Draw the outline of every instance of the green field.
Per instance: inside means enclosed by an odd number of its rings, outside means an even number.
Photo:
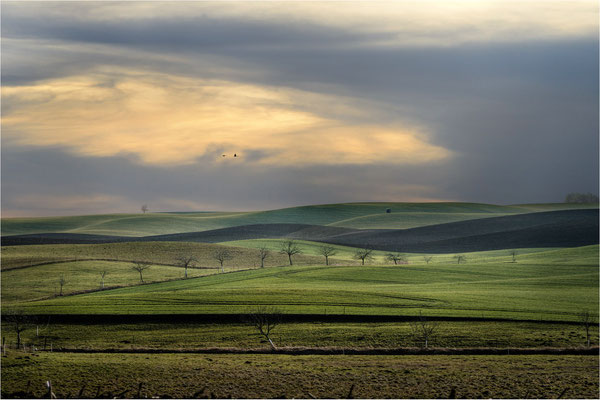
[[[96,350],[109,351],[130,349],[190,350],[217,348],[226,349],[269,349],[254,327],[240,321],[231,323],[154,322],[128,323],[55,323],[51,316],[32,322],[22,334],[22,341],[29,347],[62,349]],[[437,348],[580,348],[586,344],[585,330],[579,322],[569,323],[554,323],[499,321],[437,321],[437,334],[431,340],[430,345]],[[423,343],[414,337],[410,322],[286,322],[278,325],[273,332],[273,341],[279,348],[364,349],[386,349],[419,347]],[[2,328],[10,346],[15,345],[16,338],[9,326]],[[598,346],[598,326],[592,328],[591,346]]]
[[[498,250],[439,254],[403,253],[406,263],[395,265],[386,258],[387,251],[375,251],[364,266],[354,256],[357,248],[337,245],[328,267],[319,251],[323,243],[297,239],[302,254],[293,255],[294,265],[289,267],[287,255],[278,253],[283,239],[226,240],[216,244],[180,241],[2,246],[2,337],[9,351],[2,359],[2,398],[45,396],[44,382],[51,380],[57,397],[329,397],[346,397],[365,398],[501,397],[520,398],[598,398],[598,356],[582,355],[598,349],[599,245],[572,247],[503,248]],[[2,219],[2,235],[62,232],[133,236],[200,231],[246,224],[296,223],[355,228],[406,228],[523,213],[598,206],[557,204],[503,206],[459,203],[358,203],[301,207],[261,212],[235,213],[167,213],[19,219]],[[270,336],[279,351],[306,355],[246,353],[270,350],[269,344],[246,319],[262,305],[273,306],[284,316]],[[413,324],[421,316],[435,328],[427,346],[446,355],[338,355],[349,352],[416,350],[426,345]],[[198,259],[185,280],[176,258],[188,254]],[[144,272],[144,285],[132,267],[134,261],[148,261],[152,266]],[[221,248],[231,253],[222,270],[213,254]],[[21,318],[21,350],[16,350],[16,326],[12,312]],[[592,317],[589,345],[581,314],[586,311]],[[271,251],[262,269],[258,249],[264,247]],[[468,239],[471,224],[460,224],[458,234]],[[510,221],[497,228],[510,237]],[[565,226],[560,220],[548,219],[555,230]],[[547,353],[534,355],[514,355],[521,350]],[[464,356],[470,350],[482,351],[489,355]],[[64,277],[63,296],[58,295],[60,277]],[[347,231],[330,229],[331,235],[345,235]],[[100,290],[102,271],[106,271],[104,290]],[[240,354],[197,354],[218,351]],[[466,258],[458,264],[457,254]]]
[[[550,288],[540,291],[540,287],[568,275],[575,285],[595,276],[593,267],[597,265],[598,246],[556,250],[540,249],[520,249],[514,264],[509,251],[465,253],[467,264],[456,265],[454,255],[435,255],[427,265],[423,255],[406,254],[408,265],[393,267],[390,261],[385,261],[385,252],[377,252],[367,267],[357,267],[358,261],[352,259],[355,249],[342,246],[333,246],[339,251],[331,261],[331,268],[323,268],[324,258],[318,255],[319,243],[297,241],[304,254],[293,256],[297,266],[290,269],[286,255],[278,253],[280,240],[250,240],[235,242],[226,242],[233,258],[225,262],[225,272],[255,269],[259,263],[258,253],[252,249],[264,246],[273,250],[265,263],[268,271],[252,271],[192,282],[172,282],[176,289],[155,285],[143,286],[150,293],[176,290],[181,296],[198,298],[190,307],[180,308],[177,312],[223,312],[220,303],[229,308],[227,298],[231,303],[230,312],[240,312],[238,307],[259,302],[279,304],[291,312],[320,312],[323,306],[339,312],[340,308],[348,313],[387,314],[423,307],[440,315],[457,313],[456,309],[467,305],[466,295],[476,299],[479,292],[493,284],[495,293],[500,296],[507,282],[516,284],[512,292],[522,290],[522,284],[536,285],[535,296],[544,296]],[[40,309],[38,305],[29,301],[55,296],[59,290],[58,279],[65,277],[64,295],[99,289],[101,281],[100,273],[106,269],[105,287],[131,286],[139,284],[139,275],[132,268],[131,260],[145,260],[156,263],[143,274],[146,283],[183,279],[183,268],[174,265],[178,254],[193,254],[199,261],[188,272],[189,278],[219,273],[218,264],[212,254],[219,245],[173,242],[149,243],[125,243],[86,245],[12,246],[3,248],[2,300],[5,307],[15,302],[28,301],[23,307]],[[280,297],[298,298],[293,292],[314,294],[323,300],[306,304],[298,299],[299,306],[281,304]],[[119,308],[134,312],[125,306],[130,292],[101,292],[95,296],[107,296],[109,302],[119,297]],[[461,301],[451,300],[439,284],[444,282],[462,289]],[[247,283],[258,292],[248,294],[246,303],[240,299],[239,286]],[[92,301],[83,296],[63,300],[71,303]],[[152,309],[141,307],[138,312],[153,313]],[[110,309],[102,306],[99,312],[112,313]],[[61,304],[61,312],[71,312]],[[562,291],[579,290],[578,286]],[[48,264],[34,265],[45,260]],[[161,305],[161,312],[169,312]],[[530,315],[541,310],[530,310]],[[103,304],[105,300],[93,300]],[[326,290],[327,297],[320,295]],[[579,300],[576,307],[582,307]]]
[[[202,267],[216,267],[220,264],[214,257],[215,250],[225,248],[216,244],[177,242],[134,242],[130,243],[86,244],[33,245],[29,246],[2,246],[2,271],[33,265],[44,262],[56,262],[84,260],[145,261],[173,265],[177,264],[177,257],[181,255],[192,255],[197,258],[196,265]],[[260,260],[258,251],[246,248],[228,246],[227,249],[230,253],[232,258],[224,263],[225,269],[239,269],[260,266]],[[289,264],[287,255],[280,254],[277,247],[276,251],[271,252],[265,262],[265,266],[275,266]],[[293,257],[297,262],[303,264],[313,264],[321,262],[322,257],[300,254]]]
[[[469,263],[512,262],[513,258],[512,253],[513,249],[468,252],[449,254],[404,253],[400,252],[380,251],[376,250],[372,252],[372,260],[366,261],[371,264],[394,264],[386,256],[391,253],[403,255],[409,264],[427,264],[425,257],[431,257],[430,263],[439,264],[454,264],[458,261],[454,258],[457,254],[464,255]],[[538,263],[595,263],[597,259],[597,246],[586,246],[581,248],[573,249],[531,248],[515,249],[517,262]],[[346,265],[354,259],[357,248],[339,245],[333,245],[303,240],[295,240],[303,255],[313,256],[319,258],[321,262],[325,262],[319,250],[324,246],[330,246],[335,249],[334,262],[340,262]],[[278,253],[282,243],[282,239],[252,239],[250,240],[228,241],[219,244],[230,246],[257,249],[264,247]],[[540,257],[534,254],[546,253]]]
[[[478,218],[501,216],[511,214],[579,208],[597,208],[598,204],[578,205],[560,203],[554,204],[506,206],[471,203],[350,203],[296,207],[267,211],[245,212],[159,213],[137,214],[116,214],[66,217],[26,218],[2,218],[2,236],[37,233],[60,232],[126,236],[141,236],[200,231],[251,224],[282,223],[294,223],[336,226],[354,228],[378,228],[401,229]],[[390,214],[385,213],[386,208],[393,210]]]
[[[193,255],[197,260],[192,268],[187,269],[189,278],[222,272],[219,263],[214,257],[214,252],[224,246],[211,244],[176,242],[153,242],[151,243],[130,243],[59,245],[7,246],[2,247],[2,302],[4,307],[13,303],[51,297],[60,292],[58,280],[63,276],[66,281],[62,291],[66,295],[100,288],[102,271],[107,271],[105,278],[105,288],[112,288],[116,286],[129,286],[139,284],[139,273],[133,270],[131,261],[149,261],[153,266],[143,273],[144,281],[148,283],[184,278],[184,269],[176,265],[178,255]],[[224,273],[246,269],[260,268],[260,259],[256,250],[240,247],[226,246],[232,258],[224,262],[223,269]],[[265,259],[265,267],[279,266],[288,264],[288,256],[278,253],[278,247]],[[302,265],[312,265],[322,262],[322,257],[309,254],[294,255],[294,263]],[[341,260],[334,257],[333,262],[348,264],[358,264],[353,260]]]
[[[598,261],[588,261],[598,255],[598,246],[588,246],[583,248],[532,253],[517,263],[489,263],[401,265],[397,266],[284,266],[214,275],[194,279],[173,281],[23,303],[22,308],[33,313],[98,313],[111,314],[132,313],[145,314],[168,313],[239,313],[256,304],[276,305],[285,313],[321,313],[381,315],[415,315],[422,310],[431,316],[482,317],[540,320],[576,320],[579,313],[586,308],[598,314]],[[569,259],[570,263],[559,262],[562,258]]]

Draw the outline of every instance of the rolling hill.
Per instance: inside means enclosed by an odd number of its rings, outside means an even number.
[[[22,303],[22,307],[32,313],[55,314],[192,314],[241,313],[258,304],[278,305],[285,313],[322,314],[395,315],[417,315],[420,309],[432,316],[480,317],[495,318],[562,320],[576,321],[581,310],[587,307],[597,311],[598,285],[597,261],[591,257],[588,263],[566,265],[556,261],[562,258],[571,258],[578,253],[597,256],[598,246],[576,249],[559,250],[529,254],[518,263],[404,265],[400,266],[288,266],[249,270],[167,282],[149,284]]]
[[[246,225],[194,232],[136,237],[95,235],[75,233],[58,233],[2,236],[2,245],[60,244],[93,243],[142,242],[190,242],[213,243],[254,239],[280,239],[285,238],[321,242],[354,247],[371,247],[377,250],[409,252],[441,253],[479,251],[515,248],[573,247],[598,244],[598,209],[575,209],[571,210],[551,211],[472,219],[408,229],[358,229],[335,226],[277,223]]]
[[[504,206],[474,203],[350,203],[294,207],[276,210],[249,212],[214,212],[118,214],[59,217],[29,218],[2,218],[1,236],[47,233],[91,234],[98,235],[139,237],[144,236],[205,231],[237,226],[263,224],[295,224],[322,225],[359,229],[406,229],[472,219],[544,211],[553,211],[571,209],[598,208],[598,204],[547,204]],[[392,213],[385,213],[388,208]]]

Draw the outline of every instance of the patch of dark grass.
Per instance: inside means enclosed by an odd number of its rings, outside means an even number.
[[[28,391],[29,397],[40,397],[46,394],[45,381],[51,380],[56,397],[77,397],[85,385],[82,397],[132,397],[189,398],[193,397],[246,398],[348,398],[350,391],[353,398],[473,398],[489,397],[502,398],[557,398],[561,395],[572,398],[598,398],[598,356],[427,356],[343,356],[235,355],[153,354],[98,354],[93,357],[88,355],[47,353],[39,356],[34,363],[17,359],[17,352],[3,359],[3,374],[2,397],[19,397]]]

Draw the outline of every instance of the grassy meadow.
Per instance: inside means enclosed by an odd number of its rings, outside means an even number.
[[[288,256],[279,252],[283,240],[266,238],[205,243],[177,241],[2,246],[2,311],[23,315],[21,342],[26,351],[14,349],[17,339],[14,320],[5,318],[1,332],[9,351],[2,359],[2,397],[36,397],[44,395],[43,381],[51,380],[58,397],[334,397],[357,397],[523,397],[598,397],[598,356],[590,356],[581,314],[588,311],[592,321],[589,329],[591,350],[598,347],[599,246],[518,248],[437,254],[403,252],[404,262],[396,265],[385,257],[389,251],[374,251],[363,267],[354,257],[357,247],[335,245],[328,267],[319,251],[323,244],[312,240],[295,240],[302,253],[293,256],[294,266],[289,265]],[[358,203],[354,204],[297,207],[281,210],[241,213],[179,213],[15,219],[2,219],[2,235],[42,232],[86,233],[131,236],[200,231],[243,224],[300,223],[363,229],[403,229],[472,219],[571,208],[567,205],[534,205],[500,206],[477,204]],[[421,316],[435,329],[427,346],[444,352],[478,348],[489,355],[317,355],[318,351],[418,349],[425,345],[415,326]],[[270,345],[246,319],[261,306],[274,306],[283,316],[270,336],[279,350],[310,354],[244,354],[254,350],[268,351]],[[186,279],[176,259],[184,254],[197,258]],[[511,349],[561,352],[566,350],[580,354],[513,355]],[[143,273],[143,285],[133,267],[133,261],[146,261],[152,266]],[[224,261],[223,271],[214,255],[217,250],[227,250],[231,258]],[[259,248],[269,249],[264,268],[260,268]],[[197,354],[212,349],[240,354]],[[58,280],[65,279],[61,297]],[[508,355],[492,355],[501,349]],[[101,291],[101,272],[106,272]]]
[[[321,265],[301,265],[243,269],[221,274],[216,270],[190,270],[191,279],[182,280],[183,268],[155,265],[147,271],[147,282],[166,280],[152,284],[136,285],[139,276],[129,263],[90,261],[60,263],[8,270],[3,273],[3,297],[5,306],[20,300],[19,306],[31,313],[151,314],[188,313],[244,313],[250,307],[260,304],[275,305],[284,313],[391,315],[416,315],[420,310],[431,316],[500,318],[534,320],[560,320],[575,321],[582,310],[588,309],[597,314],[598,283],[598,245],[574,249],[539,251],[520,255],[516,263],[508,262],[506,253],[492,252],[489,262],[478,262],[484,255],[467,255],[467,262],[458,264],[450,257],[435,262],[403,265]],[[113,290],[35,300],[54,293],[58,276],[64,275],[71,284],[68,290],[77,292],[99,286],[100,272],[107,267],[110,271],[106,278],[109,284],[134,285]],[[250,250],[241,248],[245,253],[235,253],[241,260]],[[123,243],[108,246],[124,248]],[[494,261],[495,256],[503,261]]]
[[[153,350],[194,351],[198,349],[269,349],[268,345],[256,329],[241,320],[225,323],[180,322],[96,323],[72,323],[54,322],[51,315],[33,322],[22,334],[22,340],[29,346],[49,349],[50,345],[55,349],[67,349],[105,351],[124,350]],[[478,320],[474,321],[436,321],[437,332],[429,344],[436,348],[489,348],[493,349],[528,348],[580,348],[586,344],[586,332],[579,322],[565,323],[552,323]],[[414,336],[410,322],[333,322],[315,321],[311,322],[282,322],[274,329],[272,338],[277,347],[287,349],[319,348],[332,350],[373,349],[419,348],[423,342]],[[593,326],[591,346],[598,346],[598,328]],[[5,327],[4,332],[13,345],[15,339],[10,327]]]

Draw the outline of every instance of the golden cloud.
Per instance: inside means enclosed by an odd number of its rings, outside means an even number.
[[[428,142],[423,129],[404,125],[400,126],[357,125],[345,123],[343,118],[335,119],[323,116],[326,108],[333,110],[330,114],[351,113],[358,116],[366,111],[347,105],[349,100],[286,88],[273,88],[227,81],[203,80],[168,75],[126,71],[105,71],[87,75],[51,80],[28,86],[2,87],[2,101],[11,106],[2,119],[4,140],[23,146],[63,146],[79,156],[112,156],[120,154],[135,154],[142,163],[161,165],[190,164],[202,156],[213,156],[216,162],[226,162],[231,159],[221,157],[221,153],[238,154],[242,163],[246,154],[261,154],[254,162],[266,164],[319,164],[422,163],[440,160],[450,156],[450,151]]]

